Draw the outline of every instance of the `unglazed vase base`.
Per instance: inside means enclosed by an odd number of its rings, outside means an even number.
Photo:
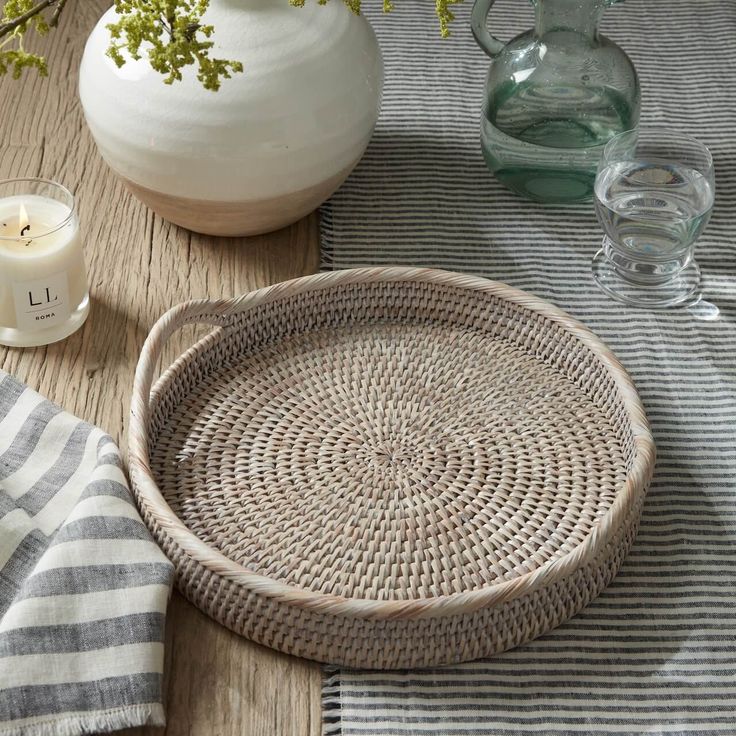
[[[123,181],[132,194],[165,220],[197,233],[215,236],[251,236],[270,232],[292,224],[316,209],[343,183],[357,163],[357,159],[352,164],[335,175],[309,188],[268,199],[243,201],[212,201],[172,196],[149,189],[122,177]]]

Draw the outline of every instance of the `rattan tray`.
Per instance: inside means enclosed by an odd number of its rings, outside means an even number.
[[[130,464],[134,491],[144,519],[175,566],[177,587],[190,601],[228,628],[275,649],[325,662],[372,668],[418,667],[470,660],[511,648],[544,633],[579,611],[611,582],[633,541],[654,461],[654,444],[633,383],[611,353],[591,332],[553,306],[507,286],[477,278],[431,270],[390,268],[335,272],[287,282],[228,301],[185,303],[164,314],[146,341],[136,374],[130,430]],[[217,328],[178,359],[151,388],[163,344],[182,324],[208,322]]]

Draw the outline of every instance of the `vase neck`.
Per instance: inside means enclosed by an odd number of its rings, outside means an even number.
[[[606,6],[613,3],[605,0],[534,0],[536,11],[536,33],[540,38],[556,32],[575,33],[592,42],[597,40],[599,24]]]

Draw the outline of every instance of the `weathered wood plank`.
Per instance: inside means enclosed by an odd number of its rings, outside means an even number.
[[[36,45],[49,56],[51,75],[44,81],[31,73],[19,82],[0,78],[0,177],[41,176],[61,181],[77,195],[93,299],[92,313],[84,329],[63,342],[46,348],[19,350],[0,348],[0,366],[73,413],[104,428],[124,446],[128,407],[137,356],[148,329],[157,317],[176,302],[206,296],[229,297],[255,288],[317,270],[318,240],[316,215],[274,234],[246,239],[217,239],[192,234],[159,220],[128,194],[103,164],[87,131],[77,97],[77,71],[85,39],[110,0],[87,0],[71,4],[58,30]],[[318,666],[278,654],[233,635],[204,616],[175,593],[170,606],[167,636],[167,675],[168,735],[314,736],[320,732],[320,675]],[[181,336],[169,350],[172,356],[191,340],[191,334]],[[148,728],[127,732],[141,735],[155,733]]]

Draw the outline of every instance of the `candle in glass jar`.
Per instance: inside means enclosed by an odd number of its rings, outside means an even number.
[[[60,185],[41,180],[14,180],[0,183],[0,344],[15,346],[45,345],[67,337],[84,323],[89,310],[88,288],[80,234],[72,195]]]

